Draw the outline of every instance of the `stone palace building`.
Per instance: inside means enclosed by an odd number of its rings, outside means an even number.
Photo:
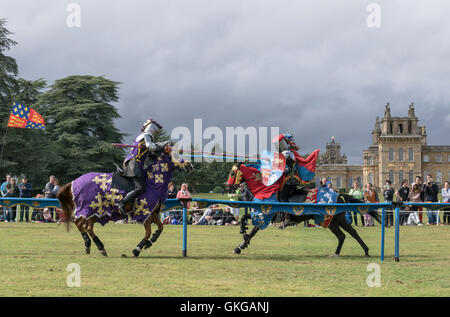
[[[410,184],[414,182],[414,178],[419,174],[423,179],[427,174],[431,174],[437,184],[442,185],[444,181],[450,180],[450,145],[427,145],[427,135],[425,126],[419,126],[419,121],[415,114],[414,103],[409,104],[408,115],[404,117],[392,117],[389,102],[385,108],[384,116],[381,120],[377,117],[372,136],[372,143],[363,153],[363,165],[348,165],[346,156],[341,153],[341,145],[332,138],[330,143],[326,143],[326,152],[321,154],[318,166],[316,170],[316,186],[322,177],[332,181],[334,188],[351,188],[354,181],[358,181],[361,186],[371,182],[375,187],[381,188],[388,178],[397,189],[405,178]]]

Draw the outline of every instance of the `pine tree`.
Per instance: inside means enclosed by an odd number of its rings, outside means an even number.
[[[109,172],[114,169],[113,164],[122,162],[124,158],[124,150],[114,147],[110,144],[123,142],[123,135],[114,125],[114,120],[120,117],[116,108],[112,103],[118,101],[118,83],[101,77],[89,76],[69,76],[55,81],[50,90],[40,96],[38,102],[41,107],[42,115],[47,119],[47,128],[45,133],[50,143],[49,148],[55,157],[49,162],[49,170],[63,183],[68,182],[85,173],[93,171],[104,172]]]
[[[0,174],[2,178],[9,170],[12,166],[16,165],[11,156],[7,154],[7,149],[9,148],[8,139],[4,137],[7,132],[7,124],[12,105],[12,98],[13,90],[16,84],[16,77],[18,73],[18,67],[15,59],[9,56],[5,55],[5,52],[9,50],[18,43],[8,37],[13,33],[6,29],[6,22],[4,19],[0,19],[0,129],[1,133],[0,138],[1,151],[0,164]]]

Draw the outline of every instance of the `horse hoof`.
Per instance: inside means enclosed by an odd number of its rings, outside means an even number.
[[[330,255],[327,257],[331,258],[335,258],[339,257],[339,254],[332,254],[334,255]]]
[[[85,248],[85,250],[86,254],[90,254],[90,248]]]
[[[121,257],[123,258],[127,258],[129,257],[125,254],[122,254]]]
[[[99,250],[100,254],[106,257],[107,257],[107,253],[106,250],[100,250],[100,252]]]
[[[133,249],[132,252],[135,257],[138,257],[140,255],[140,251],[139,251],[135,249]]]
[[[365,254],[365,257],[372,257],[368,254]]]
[[[241,253],[241,249],[237,247],[237,248],[234,249],[234,254],[240,254]]]

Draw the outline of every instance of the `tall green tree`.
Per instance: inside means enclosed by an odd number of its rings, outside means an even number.
[[[50,90],[41,95],[38,100],[43,115],[47,121],[47,128],[45,133],[50,143],[48,148],[53,154],[52,160],[48,162],[48,168],[51,173],[60,178],[61,182],[68,182],[85,173],[93,171],[106,172],[113,170],[113,164],[122,162],[124,158],[124,149],[113,147],[110,143],[123,142],[124,135],[114,126],[114,120],[120,117],[116,108],[112,103],[118,101],[118,83],[102,77],[90,76],[69,76],[55,81]]]
[[[10,38],[11,32],[6,27],[6,22],[4,19],[0,19],[0,143],[2,152],[0,159],[0,168],[1,178],[8,171],[10,167],[16,165],[13,159],[10,155],[7,155],[7,150],[9,143],[7,138],[5,138],[7,124],[12,105],[12,98],[13,90],[16,84],[16,77],[18,74],[18,67],[15,59],[6,55],[7,51],[18,43]]]

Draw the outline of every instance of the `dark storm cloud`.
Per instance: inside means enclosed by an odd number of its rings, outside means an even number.
[[[413,100],[421,124],[427,126],[429,144],[448,144],[449,115],[450,51],[450,5],[446,1],[357,1],[288,1],[125,1],[72,1],[81,5],[81,28],[69,28],[66,24],[68,1],[27,1],[7,0],[2,2],[0,10],[19,45],[10,52],[18,60],[21,76],[30,79],[43,77],[50,81],[72,74],[103,75],[109,79],[121,82],[119,109],[122,117],[117,124],[123,132],[134,135],[145,117],[157,118],[169,131],[178,126],[192,127],[194,118],[203,118],[203,127],[212,126],[279,126],[281,130],[293,133],[303,152],[309,152],[318,147],[323,148],[333,135],[340,142],[351,163],[362,163],[362,150],[369,146],[376,116],[382,116],[386,102],[390,102],[393,115],[406,115],[409,103]],[[381,5],[381,28],[369,28],[366,23],[367,16],[366,7],[371,2]]]

